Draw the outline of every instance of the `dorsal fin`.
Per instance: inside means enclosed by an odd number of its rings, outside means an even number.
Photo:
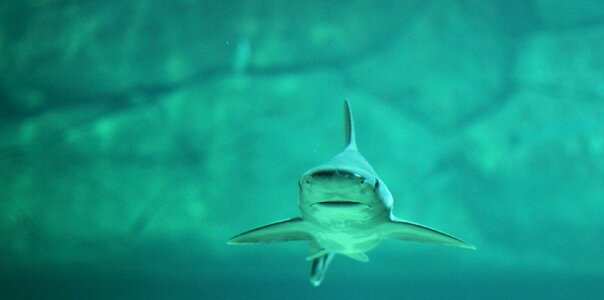
[[[352,113],[348,99],[347,100],[346,98],[344,107],[345,113],[345,138],[346,148],[351,148],[355,150],[357,149],[356,143],[355,132],[353,117]]]

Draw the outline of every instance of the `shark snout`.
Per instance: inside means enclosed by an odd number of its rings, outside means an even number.
[[[322,178],[328,178],[339,177],[352,179],[352,178],[356,179],[360,182],[362,182],[366,179],[361,175],[351,171],[340,169],[328,169],[324,170],[320,170],[315,172],[309,175],[313,178],[321,179]]]
[[[379,188],[380,184],[378,179],[372,176],[368,176],[361,175],[355,172],[342,169],[327,169],[325,170],[320,170],[309,174],[302,177],[299,183],[301,188],[305,187],[310,188],[315,188],[318,186],[324,189],[326,193],[330,192],[327,190],[340,190],[344,189],[353,190],[357,189],[360,190],[373,190],[375,193]]]
[[[321,170],[310,174],[303,177],[300,183],[302,185],[320,185],[326,187],[330,185],[335,186],[340,186],[344,185],[351,186],[362,186],[367,183],[367,179],[363,176],[353,172],[345,170],[334,169],[332,170]]]

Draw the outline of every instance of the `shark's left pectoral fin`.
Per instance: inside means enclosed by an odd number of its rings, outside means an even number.
[[[343,255],[360,262],[368,262],[369,260],[369,258],[365,253],[361,252],[359,253],[343,253]]]
[[[393,220],[382,225],[380,235],[384,238],[396,239],[426,243],[432,243],[448,245],[471,249],[477,249],[472,245],[460,239],[453,236],[428,227],[420,224],[401,220]]]
[[[307,261],[313,261],[313,260],[322,256],[326,254],[328,254],[327,250],[326,250],[322,248],[314,251],[308,256],[306,258]]]
[[[266,225],[247,231],[235,236],[228,241],[229,244],[244,244],[267,243],[293,241],[312,240],[313,238],[308,232],[306,224],[300,217],[290,219]]]

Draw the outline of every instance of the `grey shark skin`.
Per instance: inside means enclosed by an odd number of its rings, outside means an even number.
[[[309,241],[311,251],[307,259],[312,262],[310,282],[315,286],[320,285],[330,262],[337,253],[362,262],[369,261],[366,252],[374,248],[384,239],[393,239],[450,245],[464,248],[475,249],[475,247],[453,236],[419,224],[395,218],[392,213],[393,198],[385,183],[380,180],[372,167],[357,149],[353,119],[349,103],[345,100],[345,149],[329,161],[305,172],[299,179],[299,197],[298,204],[301,216],[259,227],[240,234],[229,240],[229,244],[244,244],[267,243],[290,241]]]

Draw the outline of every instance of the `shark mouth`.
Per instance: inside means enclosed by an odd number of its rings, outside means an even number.
[[[370,207],[370,205],[365,203],[353,201],[348,201],[338,200],[332,201],[334,200],[330,201],[326,201],[316,202],[311,205],[312,206],[332,207],[336,208],[337,207],[343,208],[362,207]]]

